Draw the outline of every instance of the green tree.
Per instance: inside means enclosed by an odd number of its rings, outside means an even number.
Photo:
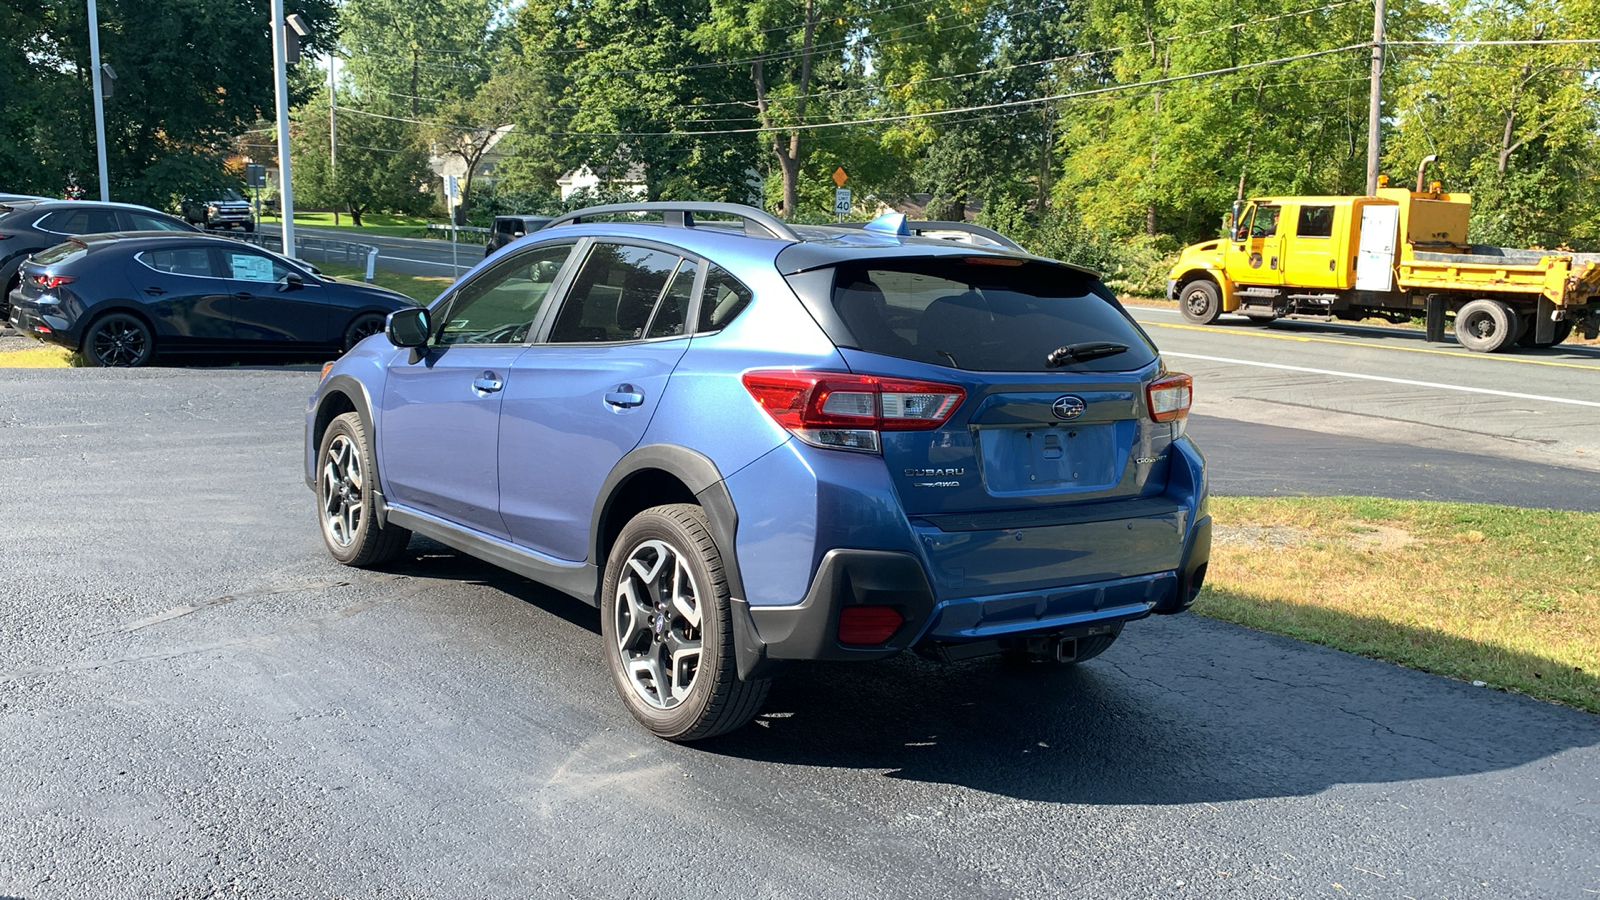
[[[179,195],[227,180],[222,164],[232,152],[232,137],[270,114],[273,107],[272,52],[265,0],[103,0],[98,5],[102,60],[116,70],[115,91],[105,105],[108,166],[113,198],[169,207]],[[3,25],[15,28],[26,71],[19,70],[13,50],[0,51],[0,76],[7,79],[0,166],[22,166],[23,172],[0,171],[8,183],[57,193],[70,171],[93,196],[97,189],[86,6],[79,0],[47,0],[39,5],[8,5]],[[309,51],[327,46],[335,24],[332,0],[297,0],[288,5],[314,26]]]
[[[427,158],[415,139],[415,131],[405,123],[356,110],[338,116],[336,167],[331,152],[327,95],[324,91],[297,111],[292,133],[295,198],[304,207],[345,208],[359,227],[365,214],[374,210],[419,215],[431,205],[431,196],[426,192],[432,178]]]

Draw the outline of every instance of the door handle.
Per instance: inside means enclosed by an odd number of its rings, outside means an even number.
[[[152,296],[158,296],[163,295],[168,292],[158,286],[151,286],[144,289],[144,292]]]
[[[641,406],[644,402],[644,395],[631,385],[620,385],[616,391],[609,392],[604,395],[604,401],[609,405],[623,409]]]
[[[236,292],[233,296],[237,299],[244,300],[253,299],[254,294],[247,292]]]
[[[501,391],[504,385],[503,381],[492,372],[485,371],[472,382],[473,388],[478,392],[486,394]]]

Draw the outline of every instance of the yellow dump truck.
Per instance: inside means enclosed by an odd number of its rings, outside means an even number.
[[[1600,328],[1600,254],[1552,250],[1523,250],[1467,243],[1470,196],[1441,191],[1437,182],[1423,191],[1420,176],[1417,190],[1381,187],[1374,196],[1263,197],[1250,200],[1233,214],[1227,237],[1186,247],[1169,275],[1167,291],[1189,321],[1206,325],[1225,312],[1239,313],[1260,324],[1286,315],[1355,320],[1376,317],[1398,322],[1424,317],[1429,341],[1444,341],[1447,314],[1453,316],[1456,341],[1473,351],[1496,352],[1517,346],[1543,348],[1563,341],[1576,329],[1592,339]]]

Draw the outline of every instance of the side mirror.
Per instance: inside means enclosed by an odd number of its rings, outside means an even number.
[[[299,274],[291,272],[284,277],[284,289],[291,291],[302,290],[306,284],[303,279]]]
[[[428,309],[423,307],[415,307],[396,311],[388,315],[385,328],[386,335],[391,343],[398,347],[417,349],[426,347],[431,331],[431,321]]]

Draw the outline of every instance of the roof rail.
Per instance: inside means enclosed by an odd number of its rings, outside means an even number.
[[[694,214],[714,214],[735,217],[743,220],[745,234],[760,237],[769,237],[798,242],[803,240],[789,225],[771,214],[756,208],[739,204],[711,202],[677,202],[661,201],[602,205],[584,208],[559,216],[544,227],[548,229],[567,224],[580,224],[586,219],[604,215],[655,212],[661,213],[665,226],[695,228]]]
[[[1006,249],[1022,252],[1029,252],[1015,241],[995,230],[967,222],[929,221],[907,221],[905,225],[913,235],[920,235],[929,231],[950,231],[966,233],[981,237],[994,242]],[[841,223],[845,227],[862,228],[868,223],[854,222]]]

